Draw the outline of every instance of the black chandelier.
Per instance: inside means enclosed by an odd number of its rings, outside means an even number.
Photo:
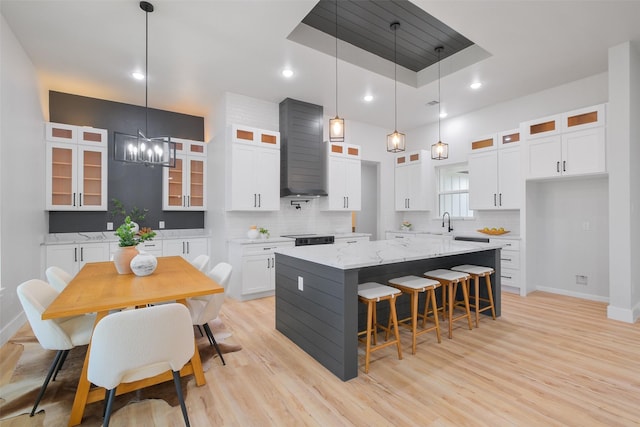
[[[145,13],[145,71],[144,75],[145,83],[145,128],[144,132],[139,129],[137,135],[131,135],[114,131],[114,160],[122,162],[140,164],[147,166],[175,167],[176,163],[176,144],[169,136],[161,137],[147,137],[148,131],[148,117],[149,113],[148,102],[148,17],[149,13],[154,12],[154,6],[150,3],[146,1],[140,1],[139,6]]]

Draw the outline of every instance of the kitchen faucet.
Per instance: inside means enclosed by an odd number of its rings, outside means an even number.
[[[451,226],[451,220],[450,215],[449,213],[445,211],[443,215],[442,227],[446,226],[445,225],[445,216],[449,217],[448,218],[448,232],[454,231],[453,230],[453,228]]]

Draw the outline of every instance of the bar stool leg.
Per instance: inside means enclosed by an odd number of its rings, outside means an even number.
[[[467,314],[466,316],[468,321],[469,330],[473,329],[470,311],[469,302],[468,280],[468,279],[463,282],[463,296],[465,305],[465,309]]]
[[[475,302],[475,311],[476,323],[476,327],[479,327],[479,316],[480,310],[479,312],[480,307],[479,300],[479,286],[480,278],[478,275],[474,275],[474,280]]]
[[[393,296],[389,301],[395,335],[398,354],[398,357],[401,361],[402,357],[402,353],[400,339],[398,322],[397,321],[397,317],[395,300],[397,299]],[[415,341],[415,334],[414,336],[414,343]]]
[[[493,320],[497,319],[496,318],[494,301],[493,297],[492,288],[490,277],[490,274],[486,274],[488,275],[485,275],[486,283],[491,310]]]
[[[416,337],[417,327],[417,323],[418,303],[417,292],[413,291],[410,295],[411,302],[412,330],[412,354],[416,354],[417,336]]]
[[[372,324],[373,310],[375,309],[375,305],[374,301],[368,301],[367,306],[367,334],[366,341],[365,364],[365,373],[368,373],[369,368],[370,356],[371,342]]]
[[[427,297],[425,300],[425,307],[428,303],[428,300],[431,300],[432,309],[434,314],[434,319],[436,330],[438,343],[441,343],[441,336],[438,317],[437,310],[437,302],[435,296],[435,289],[427,289]],[[427,312],[425,310],[425,316],[423,319],[423,327],[426,326],[426,316]]]

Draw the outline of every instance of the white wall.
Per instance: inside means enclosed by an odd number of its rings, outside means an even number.
[[[40,245],[47,230],[47,221],[44,209],[44,180],[45,162],[44,121],[35,69],[4,19],[0,16],[1,63],[0,84],[1,92],[0,169],[0,196],[2,203],[0,210],[0,280],[3,290],[0,298],[0,345],[4,344],[26,320],[16,294],[17,285],[29,279],[40,278],[41,249]]]
[[[608,181],[607,176],[575,179],[562,179],[527,183],[529,199],[527,210],[528,226],[536,229],[526,237],[530,255],[528,269],[529,288],[608,302],[609,290],[608,238],[609,234]],[[577,275],[587,276],[587,284],[577,284]]]
[[[610,282],[611,286],[608,316],[618,320],[633,322],[640,318],[640,226],[640,167],[640,123],[638,119],[640,115],[640,47],[627,42],[613,47],[609,51],[609,79],[610,95],[607,156],[609,175],[609,209],[611,213],[609,225],[610,234],[609,243]]]

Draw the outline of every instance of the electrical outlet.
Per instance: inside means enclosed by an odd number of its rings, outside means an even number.
[[[581,285],[588,285],[588,276],[584,275],[576,275],[576,284]]]
[[[298,276],[298,289],[299,291],[303,291],[303,278],[302,276]]]
[[[163,221],[159,221],[159,229],[164,229],[165,227],[165,222]]]
[[[109,231],[113,230],[113,222],[107,222],[106,225],[106,230]]]

